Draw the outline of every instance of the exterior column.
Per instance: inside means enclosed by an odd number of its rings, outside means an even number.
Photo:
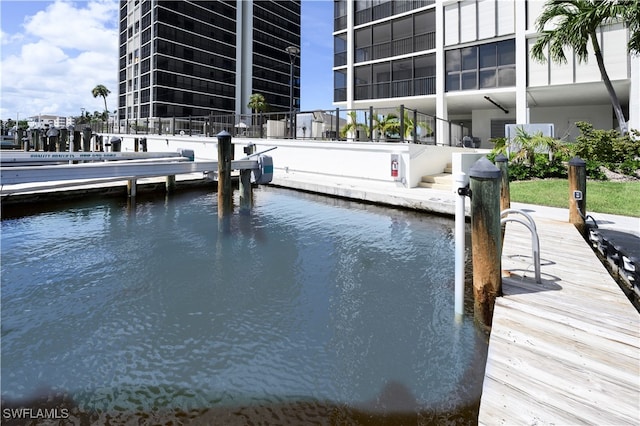
[[[436,2],[435,15],[436,13],[436,117],[441,119],[436,119],[435,126],[435,136],[437,145],[450,145],[449,123],[446,120],[448,120],[448,113],[445,89],[445,84],[446,78],[445,74],[444,47],[444,8],[442,2]]]
[[[516,124],[529,124],[529,111],[527,101],[527,76],[528,72],[527,65],[527,59],[528,53],[525,29],[527,24],[526,19],[526,9],[525,5],[520,5],[515,7],[515,40],[516,70],[521,71],[516,73]]]
[[[354,103],[355,92],[354,75],[355,41],[354,30],[355,12],[354,1],[347,1],[347,69],[346,79],[347,78],[346,108],[350,110],[355,108]]]
[[[630,55],[630,66],[631,76],[629,99],[629,122],[628,129],[636,129],[640,130],[640,55]]]

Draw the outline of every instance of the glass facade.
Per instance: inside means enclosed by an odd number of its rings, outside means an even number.
[[[378,20],[434,4],[436,0],[403,0],[399,1],[395,0],[355,0],[355,18],[354,25],[361,25],[373,21]]]
[[[515,39],[502,41],[447,51],[445,55],[446,77],[446,91],[474,90],[501,87],[515,87]]]
[[[353,4],[354,9],[353,52],[354,57],[353,100],[378,99],[435,94],[435,55],[432,51],[436,48],[435,38],[436,30],[435,13],[434,0],[412,0],[400,1],[378,0],[355,0]],[[334,67],[341,67],[347,65],[350,48],[347,43],[347,32],[341,32],[334,35]],[[351,85],[347,81],[347,70],[334,70],[334,102],[346,102]],[[345,0],[334,0],[335,32],[346,28],[347,4]]]
[[[144,0],[140,1],[120,1],[120,70],[119,119],[136,119],[152,117],[183,117],[236,112],[236,97],[239,96],[237,51],[240,47],[236,35],[243,25],[252,25],[253,35],[252,56],[253,76],[243,76],[243,84],[251,85],[252,91],[263,93],[268,103],[278,108],[289,107],[289,78],[290,62],[284,47],[300,45],[300,0],[243,2],[243,7],[252,7],[253,21],[239,23],[236,19],[239,0],[211,1],[172,1]],[[299,83],[296,94],[299,99]],[[295,73],[299,76],[299,65]]]
[[[359,66],[354,69],[355,89],[355,100],[374,99],[379,99],[399,97],[429,95],[436,93],[436,86],[435,82],[436,66],[435,53],[407,58],[381,62],[373,64]],[[336,78],[335,84],[339,83]]]
[[[285,49],[289,46],[300,46],[300,20],[301,6],[300,2],[256,1],[253,7],[254,16],[253,23],[253,76],[252,83],[253,91],[263,94],[271,109],[275,111],[289,111],[291,84],[290,80],[291,58]],[[300,85],[298,76],[300,75],[300,58],[297,54],[294,58],[293,105],[294,109],[298,109],[300,104]]]
[[[435,49],[435,14],[433,10],[426,11],[362,28],[355,30],[355,63],[362,62]]]

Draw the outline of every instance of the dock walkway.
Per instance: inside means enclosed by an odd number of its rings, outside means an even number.
[[[508,222],[503,251],[503,296],[496,300],[478,423],[484,425],[509,424],[565,424],[640,425],[640,316],[574,226],[566,222],[537,217],[536,221],[540,243],[542,284],[535,284],[529,231],[520,224]]]

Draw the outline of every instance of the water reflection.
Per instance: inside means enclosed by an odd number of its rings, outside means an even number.
[[[5,215],[2,225],[2,405],[44,393],[66,392],[66,404],[91,416],[155,415],[166,418],[192,416],[201,419],[233,412],[241,418],[270,414],[282,417],[309,414],[318,418],[350,420],[407,416],[415,420],[448,416],[470,421],[480,394],[486,342],[469,317],[457,325],[453,313],[453,245],[451,220],[270,188],[257,189],[251,215],[230,215],[228,233],[220,230],[216,214],[216,194],[201,192],[179,193],[160,200],[141,197],[135,202],[94,200],[24,215]]]

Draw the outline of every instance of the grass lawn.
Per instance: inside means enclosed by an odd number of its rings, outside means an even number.
[[[586,205],[587,214],[591,212],[606,213],[627,216],[640,217],[640,182],[620,182],[587,180]],[[544,179],[542,180],[520,181],[510,182],[510,201],[555,207],[569,208],[569,185],[567,179]]]

